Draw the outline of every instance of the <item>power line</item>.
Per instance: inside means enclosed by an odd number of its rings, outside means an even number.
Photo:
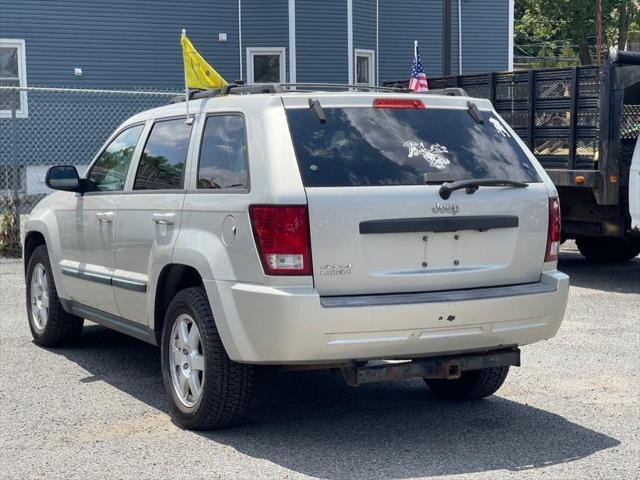
[[[537,46],[552,46],[562,47],[567,46],[578,47],[578,45],[571,42],[567,40],[561,40],[557,41],[549,41],[547,42],[543,41],[536,43],[525,43],[527,44],[520,43],[516,44],[523,47],[532,46],[536,47]]]

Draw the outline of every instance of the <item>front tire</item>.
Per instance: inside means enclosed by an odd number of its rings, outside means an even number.
[[[80,336],[84,320],[65,311],[59,299],[51,269],[51,266],[46,246],[41,244],[33,252],[28,262],[26,277],[26,300],[29,325],[34,341],[38,345],[45,347],[60,347],[74,342]]]
[[[505,380],[509,371],[509,366],[503,366],[462,372],[460,378],[455,380],[437,379],[425,379],[425,381],[434,395],[449,400],[465,401],[466,400],[477,400],[492,395],[501,387]]]
[[[202,288],[189,288],[179,292],[173,299],[166,312],[161,345],[163,381],[169,398],[172,416],[181,427],[194,430],[209,430],[231,426],[239,423],[249,405],[252,389],[253,370],[251,366],[234,362],[228,356],[220,338],[206,294]]]

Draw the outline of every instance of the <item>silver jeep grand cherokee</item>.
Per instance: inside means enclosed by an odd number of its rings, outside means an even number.
[[[335,92],[297,88],[294,92],[277,85],[235,86],[226,95],[190,100],[193,122],[185,122],[185,102],[140,113],[124,122],[104,145],[82,178],[70,165],[50,168],[46,185],[60,191],[41,200],[27,223],[24,250],[29,324],[37,345],[60,346],[78,338],[85,318],[161,347],[163,377],[175,420],[188,429],[213,429],[239,422],[251,396],[253,366],[269,364],[299,368],[333,368],[352,386],[380,380],[422,377],[433,393],[451,400],[477,399],[493,394],[503,383],[511,365],[520,365],[519,347],[555,336],[567,303],[568,277],[556,269],[560,239],[558,198],[554,186],[532,154],[486,100],[467,98],[459,92],[416,94],[376,90]]]

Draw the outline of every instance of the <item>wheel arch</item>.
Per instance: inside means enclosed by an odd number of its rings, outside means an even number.
[[[153,329],[158,343],[160,343],[164,321],[165,313],[173,297],[181,290],[191,287],[204,287],[203,278],[199,271],[194,267],[190,265],[178,263],[172,263],[164,266],[158,276],[153,297]]]
[[[57,223],[53,211],[49,210],[44,216],[41,212],[35,211],[27,221],[25,227],[25,236],[22,244],[23,250],[23,262],[25,275],[29,259],[37,247],[41,245],[45,245],[49,256],[52,272],[59,297],[65,299],[69,298],[62,276],[61,269],[59,264],[61,257],[61,241],[60,234],[57,228]]]
[[[43,245],[47,245],[46,239],[43,233],[39,231],[33,230],[26,233],[23,248],[23,266],[26,272],[27,266],[30,258],[33,253],[38,246]]]

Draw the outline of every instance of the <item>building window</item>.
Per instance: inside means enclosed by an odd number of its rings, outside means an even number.
[[[375,86],[375,54],[373,50],[369,50],[355,49],[356,80],[356,84]]]
[[[280,47],[273,48],[269,47],[251,47],[247,49],[247,75],[248,83],[286,83],[285,47]]]
[[[4,39],[0,39],[0,86],[27,87],[26,74],[26,67],[25,44],[25,40]],[[10,90],[8,95],[0,95],[0,117],[11,117],[12,111],[15,107],[17,117],[25,118],[28,112],[27,105],[27,94],[25,90],[21,92]]]

